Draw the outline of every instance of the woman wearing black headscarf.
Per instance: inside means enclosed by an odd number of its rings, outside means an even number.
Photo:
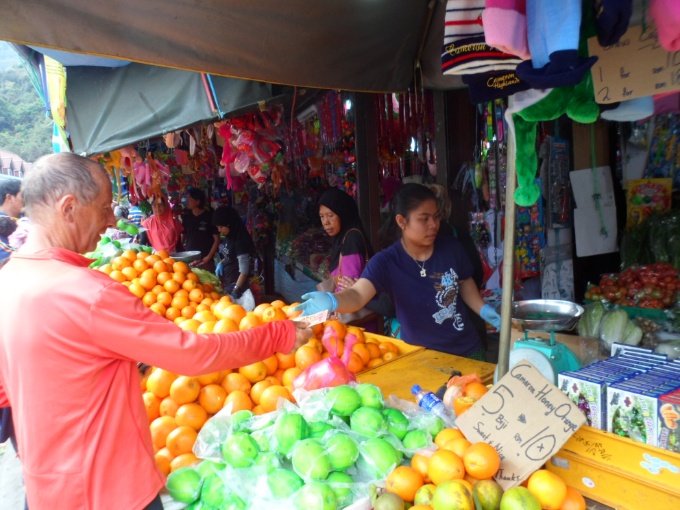
[[[337,188],[332,188],[323,193],[319,201],[319,214],[323,228],[334,240],[330,255],[330,263],[331,275],[334,279],[336,284],[336,291],[349,287],[358,279],[373,251],[359,216],[358,208],[353,198]]]
[[[255,251],[254,244],[237,211],[230,207],[223,206],[216,209],[213,215],[213,223],[223,238],[220,243],[218,253],[221,259],[216,269],[216,273],[220,280],[225,291],[230,293],[232,297],[238,299],[248,287],[248,281],[252,257]]]

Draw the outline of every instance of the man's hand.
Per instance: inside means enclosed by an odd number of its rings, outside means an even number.
[[[299,347],[309,342],[313,335],[313,330],[302,323],[294,322],[296,329],[296,339],[295,344],[293,348],[289,354],[295,351]]]

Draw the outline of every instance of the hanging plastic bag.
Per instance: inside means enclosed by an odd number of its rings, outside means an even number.
[[[345,384],[356,381],[356,377],[347,367],[352,349],[357,339],[354,335],[348,333],[345,337],[344,351],[341,358],[338,355],[337,348],[340,343],[336,331],[331,327],[326,327],[322,340],[323,346],[331,355],[308,367],[297,377],[293,380],[293,388],[298,389],[313,390],[325,387],[331,387]]]

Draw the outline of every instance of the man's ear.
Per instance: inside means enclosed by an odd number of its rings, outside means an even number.
[[[77,199],[74,195],[68,194],[59,199],[57,203],[55,208],[62,217],[68,221],[71,222],[75,219],[75,210],[78,203]]]

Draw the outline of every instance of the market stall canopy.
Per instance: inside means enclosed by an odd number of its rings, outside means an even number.
[[[79,66],[68,67],[67,108],[68,129],[74,152],[86,155],[99,154],[185,127],[202,121],[217,120],[215,110],[210,102],[211,95],[206,91],[207,80],[199,73],[133,63],[125,67],[111,68]],[[246,106],[256,107],[257,102],[271,98],[271,86],[265,83],[213,76],[210,80],[217,102],[216,107],[222,112],[230,112]]]
[[[117,0],[113,2],[109,0],[4,0],[0,16],[0,35],[7,41],[154,65],[259,81],[321,88],[366,91],[404,91],[412,82],[415,62],[429,25],[431,8],[445,9],[445,3],[428,0],[233,0]]]

